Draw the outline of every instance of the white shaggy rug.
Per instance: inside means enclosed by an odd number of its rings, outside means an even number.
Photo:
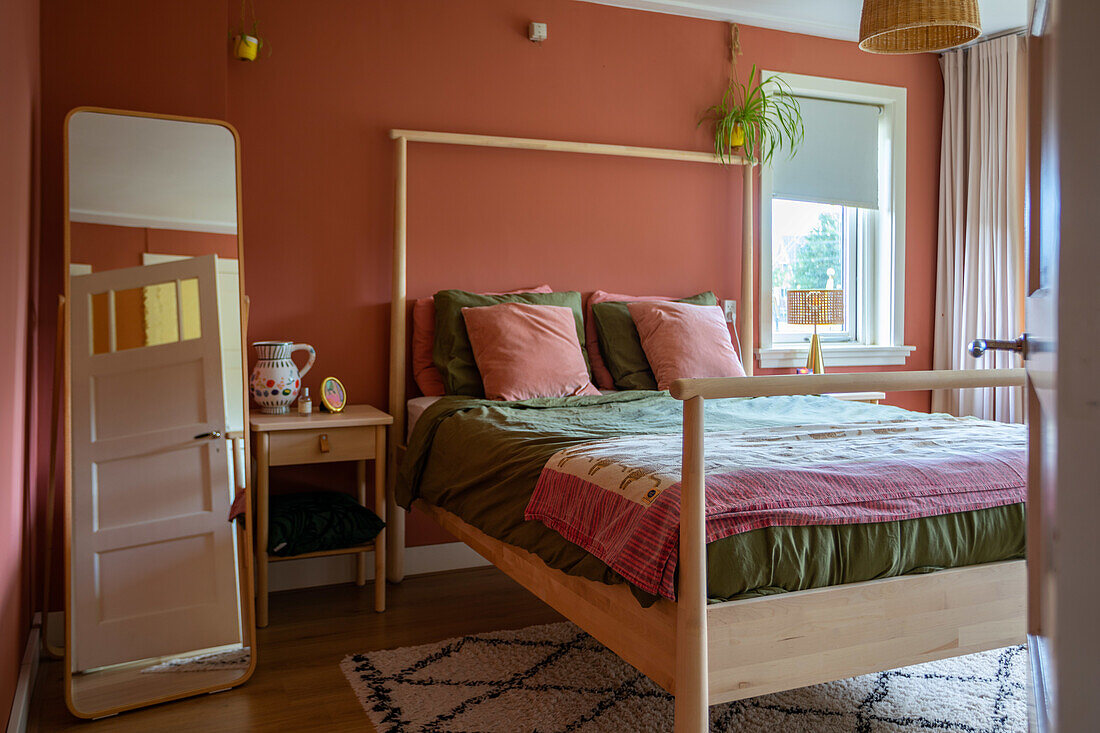
[[[237,649],[186,657],[177,657],[140,670],[143,674],[160,673],[191,672],[202,672],[215,670],[246,669],[251,661],[250,648]]]
[[[417,731],[462,732],[576,731],[580,732],[673,731],[673,698],[571,623],[560,623],[445,640],[438,643],[348,656],[340,665],[378,733]],[[868,733],[933,730],[966,733],[1019,733],[1026,730],[1026,648],[1011,647],[714,706],[710,709],[711,731],[778,731],[796,733]]]

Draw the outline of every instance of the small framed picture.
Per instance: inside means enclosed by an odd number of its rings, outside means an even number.
[[[341,382],[336,378],[330,376],[323,379],[320,386],[320,390],[321,406],[324,411],[332,413],[338,413],[342,411],[346,404],[346,394],[345,389]]]

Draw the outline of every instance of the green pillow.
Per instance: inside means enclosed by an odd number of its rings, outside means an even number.
[[[436,331],[433,349],[433,362],[439,370],[443,380],[446,394],[484,397],[484,388],[474,357],[468,334],[462,314],[462,308],[488,306],[504,303],[521,303],[569,307],[573,309],[580,347],[587,363],[581,294],[577,292],[531,293],[501,295],[483,295],[460,290],[444,290],[435,294]]]
[[[351,547],[370,543],[386,525],[373,511],[362,506],[351,496],[342,492],[318,491],[271,496],[269,502],[269,529],[268,552],[279,557]]]
[[[637,329],[631,316],[626,302],[606,301],[592,305],[592,312],[598,336],[601,354],[618,390],[657,390],[657,383],[643,349]],[[697,305],[717,305],[717,298],[713,292],[707,291],[675,302]]]

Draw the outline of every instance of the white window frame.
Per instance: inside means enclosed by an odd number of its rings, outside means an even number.
[[[880,210],[862,218],[873,231],[873,252],[859,262],[853,274],[857,281],[856,297],[861,305],[853,315],[856,340],[839,342],[823,339],[822,350],[827,366],[903,365],[915,347],[903,345],[904,328],[905,195],[906,191],[906,88],[779,72],[764,71],[761,78],[782,77],[796,95],[846,102],[873,104],[882,108],[879,125],[880,160],[889,160],[889,171],[879,170]],[[763,166],[761,172],[761,235],[759,318],[760,348],[756,351],[761,368],[805,366],[809,347],[807,342],[772,341],[772,270],[771,237],[773,174],[770,166]]]

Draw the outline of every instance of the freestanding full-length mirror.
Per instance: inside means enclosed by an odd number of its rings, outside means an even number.
[[[65,557],[67,702],[74,715],[92,717],[240,684],[252,673],[254,639],[247,484],[242,257],[238,139],[234,129],[222,122],[79,107],[66,120],[66,343],[66,546]],[[231,506],[240,507],[245,516],[230,520]]]

